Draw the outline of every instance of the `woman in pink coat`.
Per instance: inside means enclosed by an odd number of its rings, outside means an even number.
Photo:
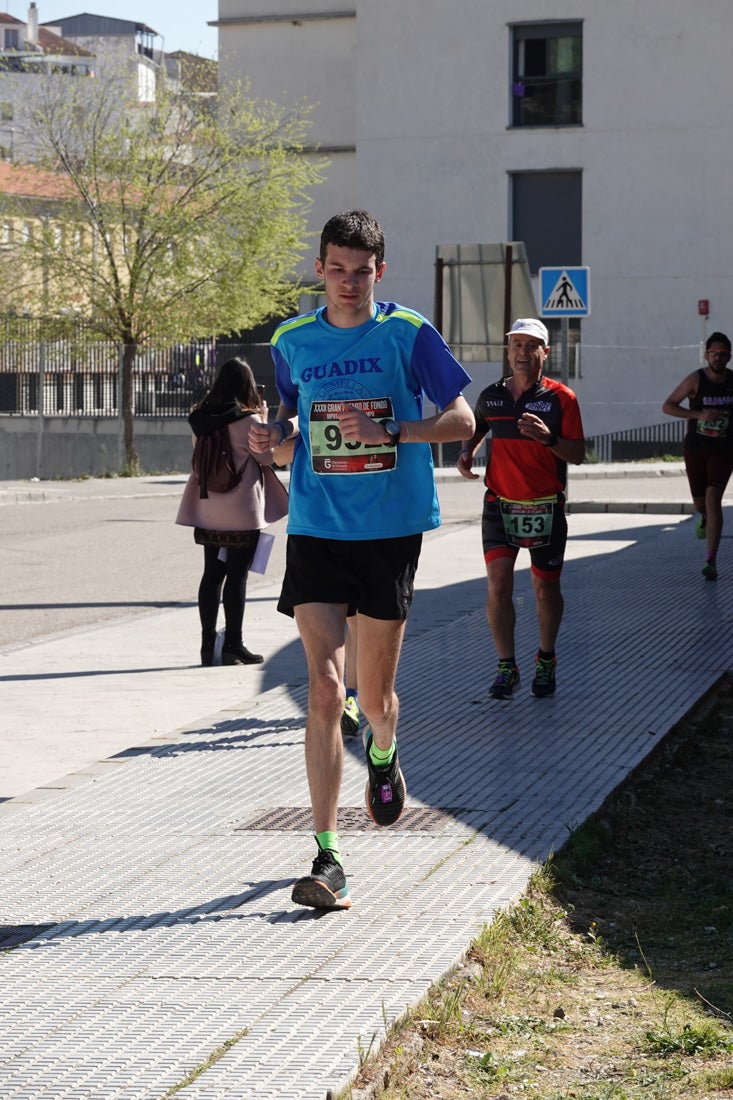
[[[266,527],[264,477],[260,466],[270,466],[273,453],[251,454],[248,446],[249,426],[252,419],[259,421],[260,396],[250,367],[242,358],[227,360],[219,369],[209,390],[193,408],[188,420],[196,438],[226,425],[237,471],[242,470],[240,482],[228,492],[213,492],[202,499],[198,478],[193,471],[188,478],[175,523],[194,527],[194,538],[204,549],[204,571],[199,585],[198,602],[201,625],[201,665],[212,666],[219,606],[222,601],[226,625],[221,662],[226,665],[262,663],[263,656],[252,652],[243,644],[242,631],[248,573],[262,528]]]

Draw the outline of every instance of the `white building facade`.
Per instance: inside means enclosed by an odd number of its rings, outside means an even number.
[[[294,104],[303,98],[313,105],[312,141],[330,160],[326,182],[315,190],[311,225],[315,234],[333,212],[352,207],[371,209],[385,228],[388,268],[381,294],[433,316],[435,251],[440,245],[525,241],[539,309],[539,267],[588,266],[591,288],[591,314],[572,324],[580,342],[570,382],[580,398],[588,436],[663,422],[661,403],[680,379],[699,364],[701,341],[715,329],[733,335],[733,206],[729,195],[733,169],[733,65],[730,60],[731,0],[562,0],[330,0],[218,0],[220,82],[248,79],[253,96]],[[474,363],[466,364],[475,381],[469,399],[500,367]]]
[[[166,56],[163,50],[163,39],[154,29],[139,21],[84,13],[64,18],[46,26],[54,32],[94,53],[97,58],[100,74],[108,70],[126,72],[135,83],[135,98],[141,104],[154,102],[158,80],[163,71],[177,79],[179,72],[177,64],[166,65]]]

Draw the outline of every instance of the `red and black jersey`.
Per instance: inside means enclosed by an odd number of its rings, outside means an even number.
[[[563,439],[584,440],[583,426],[576,396],[567,386],[553,379],[542,377],[515,401],[503,378],[482,391],[476,403],[475,414],[477,429],[491,434],[491,452],[484,481],[487,488],[497,496],[515,500],[529,500],[564,492],[567,476],[567,464],[555,456],[551,449],[540,443],[522,436],[516,424],[524,412],[531,412],[545,422],[551,433]]]

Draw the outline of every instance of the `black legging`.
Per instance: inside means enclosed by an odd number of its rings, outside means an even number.
[[[219,559],[220,548],[215,546],[204,546],[204,572],[199,585],[198,602],[202,631],[202,638],[213,646],[220,600],[223,604],[225,619],[225,646],[238,646],[242,640],[242,625],[246,599],[247,574],[254,554],[254,547],[245,549],[226,548],[226,562]]]

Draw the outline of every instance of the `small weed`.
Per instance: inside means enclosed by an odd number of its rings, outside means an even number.
[[[499,1084],[506,1080],[509,1075],[510,1071],[509,1067],[492,1053],[488,1052],[475,1060],[471,1068],[477,1076],[481,1076],[484,1080],[495,1084]]]
[[[357,1045],[359,1062],[359,1066],[363,1067],[369,1059],[372,1049],[376,1040],[376,1033],[373,1033],[370,1041],[368,1047],[364,1048],[361,1040],[361,1036],[357,1036]]]
[[[697,1075],[697,1079],[701,1088],[711,1091],[733,1090],[733,1067],[711,1070],[707,1070]]]
[[[490,965],[485,963],[482,975],[482,987],[486,994],[497,999],[501,997],[506,988],[509,981],[516,969],[517,961],[517,953],[512,951],[492,959]]]
[[[497,999],[501,997],[516,967],[516,953],[512,944],[511,930],[507,922],[501,915],[490,925],[484,927],[475,941],[472,952],[472,957],[481,963],[481,972],[478,980],[480,987],[486,996]]]
[[[606,951],[606,945],[604,939],[600,934],[598,924],[596,921],[592,921],[587,933],[588,939],[601,951]]]
[[[686,1022],[679,1031],[666,1024],[661,1028],[647,1031],[645,1036],[648,1051],[666,1057],[673,1055],[689,1056],[703,1053],[708,1054],[722,1054],[733,1050],[733,1037],[727,1037],[715,1023],[707,1023],[703,1021],[694,1025]]]
[[[551,950],[557,948],[559,930],[565,915],[561,909],[549,909],[530,896],[521,899],[509,912],[506,918],[514,931],[521,938],[525,945]]]

